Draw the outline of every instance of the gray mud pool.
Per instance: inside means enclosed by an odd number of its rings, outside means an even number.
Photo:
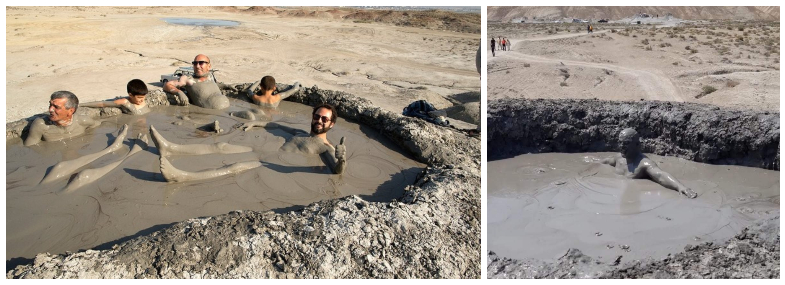
[[[60,253],[96,247],[108,248],[115,243],[157,230],[169,224],[194,218],[224,214],[234,210],[288,210],[317,201],[357,194],[368,201],[389,201],[402,196],[405,187],[412,184],[424,165],[403,154],[400,148],[373,129],[340,119],[327,136],[336,145],[342,136],[346,137],[348,167],[343,175],[334,175],[318,156],[282,152],[278,150],[290,135],[278,129],[257,128],[246,132],[232,127],[246,120],[228,116],[225,111],[166,106],[157,108],[145,116],[122,115],[111,119],[83,136],[60,142],[45,142],[33,147],[23,147],[19,139],[8,140],[6,152],[6,260],[18,257],[30,258],[41,252]],[[263,165],[236,175],[195,182],[167,183],[160,172],[158,151],[151,138],[148,149],[131,157],[96,182],[70,192],[63,191],[69,180],[68,176],[49,184],[39,184],[49,169],[58,162],[101,151],[114,141],[122,124],[128,124],[130,129],[121,149],[98,159],[79,170],[100,167],[121,159],[127,154],[139,133],[148,133],[149,125],[153,125],[168,141],[180,144],[209,144],[220,142],[253,147],[253,152],[234,154],[216,154],[196,156],[169,156],[174,167],[189,171],[213,169],[236,162],[261,161]],[[282,101],[279,111],[275,111],[266,119],[306,131],[310,128],[311,106]],[[217,134],[201,128],[217,119],[225,132]],[[252,108],[248,103],[232,100],[232,109]]]
[[[183,18],[162,18],[166,23],[173,24],[181,25],[200,26],[237,26],[241,23],[235,21],[223,20],[205,19]]]
[[[779,215],[779,172],[747,167],[703,164],[672,157],[649,155],[659,166],[696,191],[700,195],[695,199],[690,199],[648,180],[629,180],[615,174],[612,166],[589,162],[588,157],[608,158],[613,153],[587,153],[581,154],[548,153],[521,155],[517,157],[488,162],[488,249],[503,257],[518,259],[532,259],[551,262],[565,254],[569,248],[577,248],[585,254],[604,262],[612,262],[619,256],[624,256],[623,262],[649,257],[660,258],[683,250],[686,245],[695,245],[709,241],[724,241],[741,232],[743,228],[759,220]]]

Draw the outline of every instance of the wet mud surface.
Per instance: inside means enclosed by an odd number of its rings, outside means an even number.
[[[625,260],[642,259],[647,257],[662,258],[682,250],[687,245],[726,241],[753,223],[779,215],[779,172],[747,167],[702,164],[677,158],[649,155],[659,166],[673,175],[700,195],[695,199],[689,199],[677,192],[645,179],[628,179],[614,173],[612,166],[587,161],[586,157],[607,158],[614,153],[584,153],[579,154],[547,153],[522,155],[513,158],[489,162],[488,205],[488,246],[500,256],[518,259],[531,258],[554,262],[572,247],[600,262],[611,263],[619,256],[624,256]]]
[[[244,172],[234,177],[189,184],[184,189],[164,183],[153,165],[132,174],[123,166],[120,175],[157,181],[159,193],[146,193],[148,200],[170,201],[183,194],[194,198],[185,207],[204,207],[219,213],[201,214],[201,218],[183,217],[184,221],[147,227],[129,236],[90,250],[62,254],[40,253],[33,260],[16,262],[23,265],[6,268],[8,278],[201,278],[212,277],[235,278],[291,278],[446,277],[480,278],[480,141],[454,129],[442,128],[418,119],[408,118],[376,107],[367,100],[345,93],[315,88],[305,88],[289,100],[310,105],[329,103],[337,107],[341,125],[348,120],[359,123],[359,132],[380,134],[427,167],[409,182],[408,172],[412,167],[404,167],[384,181],[395,181],[406,175],[403,192],[382,198],[368,194],[348,193],[346,184],[340,188],[347,197],[331,199],[329,174],[307,187],[284,181],[264,186],[257,171],[288,172],[308,178],[320,169],[319,162],[300,157],[272,154],[273,146],[279,147],[284,139],[261,128],[236,137],[230,132],[217,138],[233,143],[253,140],[254,156],[225,155],[214,165],[194,165],[189,157],[173,157],[173,164],[188,170],[197,170],[238,161],[260,160],[272,167]],[[300,196],[309,189],[319,193],[325,200],[309,204],[300,210],[285,208],[275,211],[251,210],[226,212],[212,208],[216,203],[215,193],[224,193],[232,184],[240,188],[231,199],[258,201],[266,197],[248,194],[261,187],[294,189]],[[373,176],[383,177],[388,169],[400,162],[392,158],[388,163],[376,157],[365,157],[366,153],[380,154],[373,147],[351,146],[363,140],[351,137],[350,132],[346,134],[349,168],[343,176],[362,182]],[[163,133],[174,133],[170,140],[179,143],[196,141],[215,142],[213,134],[202,136],[192,128],[209,121],[202,121],[199,115],[189,114],[190,118],[181,125],[155,125]],[[7,124],[7,137],[10,146],[25,130],[30,119]],[[151,148],[127,161],[144,165],[147,158],[157,157],[151,142]],[[154,91],[148,98],[167,106],[174,99]],[[100,117],[114,118],[113,111],[97,110],[90,114]],[[111,128],[99,132],[104,134],[102,146],[117,132]],[[94,220],[105,221],[109,216],[102,207]],[[136,211],[143,211],[153,203],[140,202],[134,205]],[[333,141],[340,139],[339,128],[327,135]],[[233,125],[222,117],[219,121],[223,128]],[[269,140],[246,136],[270,134]],[[187,126],[192,131],[179,133],[174,130]],[[120,198],[119,193],[108,193],[104,196]],[[86,196],[82,206],[95,200]],[[97,186],[93,194],[102,195]],[[357,188],[369,187],[359,182]]]
[[[616,102],[596,100],[501,99],[490,102],[488,118],[489,173],[488,278],[779,278],[779,172],[766,169],[779,170],[779,113],[734,110],[699,104],[664,102]],[[584,153],[618,151],[618,133],[626,127],[635,128],[641,135],[641,148],[662,167],[699,193],[693,201],[647,180],[625,180],[615,175],[609,166],[585,162],[588,155],[603,156],[611,153]]]
[[[350,162],[344,175],[334,175],[318,156],[278,151],[280,147],[292,135],[278,129],[257,128],[246,132],[230,127],[244,121],[236,118],[203,114],[187,108],[167,106],[145,116],[121,116],[114,122],[107,122],[87,136],[58,142],[45,142],[30,148],[19,145],[9,145],[6,151],[7,187],[6,191],[8,230],[6,250],[9,257],[32,257],[41,252],[60,253],[90,248],[130,236],[150,227],[205,216],[223,214],[233,210],[263,210],[295,208],[317,201],[356,194],[369,201],[389,201],[402,195],[404,188],[412,183],[424,166],[400,153],[400,149],[378,133],[354,123],[341,121],[327,135],[334,142],[345,136],[347,141],[347,157]],[[169,157],[175,167],[188,171],[200,171],[238,162],[261,161],[263,166],[231,176],[196,182],[167,183],[160,174],[158,152],[151,140],[149,150],[137,154],[96,182],[70,192],[64,191],[69,177],[47,184],[38,183],[51,166],[60,161],[99,151],[115,138],[120,123],[129,123],[129,137],[136,137],[136,133],[147,133],[148,125],[153,125],[171,142],[182,144],[209,144],[221,142],[252,147],[254,151],[235,154],[183,155]],[[285,101],[269,119],[294,128],[308,130],[311,107]],[[129,151],[130,139],[122,149],[100,158],[81,170],[98,167],[121,159]],[[218,134],[200,129],[217,119],[226,130]]]

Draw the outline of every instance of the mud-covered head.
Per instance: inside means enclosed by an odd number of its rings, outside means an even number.
[[[328,104],[322,104],[314,108],[312,114],[311,133],[317,135],[323,134],[330,130],[335,124],[337,120],[337,116],[335,112],[335,108]]]
[[[50,95],[49,110],[49,119],[57,125],[62,126],[70,124],[74,114],[78,107],[79,101],[74,93],[67,91],[56,91]]]
[[[630,157],[640,152],[640,139],[639,135],[637,131],[631,128],[626,128],[620,132],[619,137],[619,145],[622,156],[626,157]]]
[[[210,59],[206,55],[200,54],[195,57],[193,62],[192,62],[194,73],[194,77],[196,78],[200,78],[204,77],[208,75],[211,68],[211,67]]]
[[[276,86],[276,81],[274,77],[267,75],[269,76],[264,76],[261,80],[259,93],[257,94],[261,95],[266,94],[264,93],[269,92],[275,90]]]
[[[147,86],[142,80],[138,79],[134,79],[129,81],[127,85],[127,92],[129,96],[129,101],[134,104],[139,104],[144,101],[148,92]]]

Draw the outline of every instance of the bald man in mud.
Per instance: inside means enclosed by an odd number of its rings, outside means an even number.
[[[615,167],[615,172],[628,178],[639,179],[649,179],[665,187],[679,192],[690,198],[697,198],[697,193],[682,184],[671,175],[660,169],[656,163],[644,155],[640,150],[640,139],[637,131],[631,128],[626,128],[619,134],[620,153],[611,157],[599,161],[604,164],[608,164]]]
[[[327,132],[334,127],[337,119],[336,109],[327,103],[313,108],[310,133],[271,122],[254,121],[242,124],[241,128],[246,131],[254,127],[278,128],[294,135],[281,146],[280,150],[288,152],[294,152],[320,155],[334,174],[342,174],[347,167],[346,155],[345,138],[341,137],[340,144],[333,146],[327,139]],[[217,143],[209,145],[179,145],[168,141],[151,125],[152,136],[161,156],[161,172],[166,180],[170,182],[182,182],[206,179],[239,173],[243,171],[261,166],[261,163],[257,161],[236,163],[222,167],[218,169],[195,172],[188,172],[175,168],[166,157],[171,154],[182,154],[199,155],[217,153],[227,154],[249,152],[253,150],[249,147],[233,145],[222,143]]]
[[[78,98],[72,92],[66,91],[57,91],[50,95],[49,108],[49,116],[45,118],[36,118],[30,125],[28,134],[23,143],[26,147],[37,144],[41,141],[57,141],[73,137],[84,134],[86,129],[97,127],[101,123],[86,116],[79,116],[75,115],[79,102]]]
[[[217,83],[210,78],[211,61],[206,55],[200,54],[194,58],[192,63],[194,72],[193,76],[181,76],[178,81],[170,81],[165,84],[163,88],[165,92],[179,96],[180,105],[186,106],[190,104],[205,108],[214,109],[223,109],[228,108],[230,104],[228,98],[221,93],[221,88],[230,88],[226,85]],[[183,92],[180,88],[184,88],[187,93]]]

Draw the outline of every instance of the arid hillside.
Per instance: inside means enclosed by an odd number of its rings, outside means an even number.
[[[633,16],[639,13],[645,13],[655,16],[664,16],[670,13],[677,18],[689,20],[756,20],[779,21],[780,11],[779,6],[756,6],[722,7],[673,6],[639,6],[593,7],[576,6],[564,7],[487,7],[488,21],[510,22],[515,20],[535,18],[539,19],[554,20],[565,18],[596,19],[604,19],[617,20]]]
[[[289,17],[296,17],[339,20],[348,20],[357,23],[380,23],[406,27],[412,27],[468,33],[481,33],[480,13],[460,13],[436,10],[416,11],[372,10],[349,8],[327,7],[304,7],[294,8],[256,7],[220,7],[216,8],[233,12],[239,11],[251,14],[274,15]]]

